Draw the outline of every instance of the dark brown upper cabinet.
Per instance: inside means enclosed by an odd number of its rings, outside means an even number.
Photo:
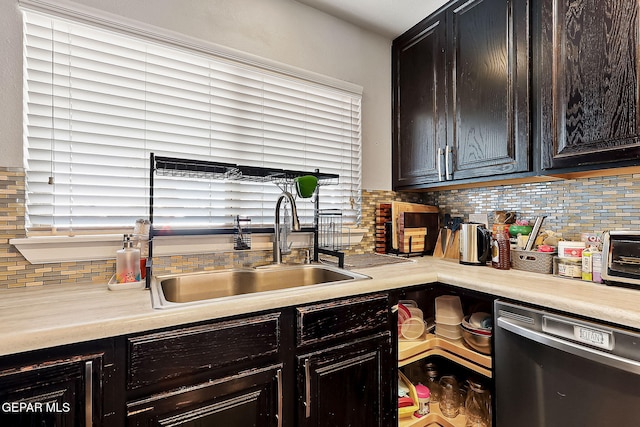
[[[454,179],[460,179],[499,175],[530,170],[529,108],[529,9],[527,0],[473,0],[457,3],[450,9],[448,49],[449,83],[448,138],[451,150],[448,168]]]
[[[537,113],[540,117],[539,142],[542,147],[541,166],[545,169],[615,166],[607,162],[628,162],[640,159],[639,118],[640,92],[638,75],[640,70],[638,60],[640,23],[638,16],[638,0],[602,0],[594,1],[572,0],[540,0],[540,34],[538,59],[535,63],[534,72],[540,100]]]
[[[393,140],[392,171],[394,188],[442,180],[445,172],[442,160],[443,151],[446,146],[446,11],[429,17],[394,41],[392,50],[394,99],[393,100]]]
[[[499,176],[531,170],[529,104],[529,5],[527,0],[472,0],[468,1],[454,1],[395,40],[393,44],[393,133],[393,189],[418,188],[423,184],[475,178]]]

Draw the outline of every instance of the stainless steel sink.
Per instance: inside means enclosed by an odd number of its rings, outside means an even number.
[[[218,298],[235,297],[241,295],[273,291],[297,287],[325,284],[334,284],[366,279],[370,277],[361,274],[330,266],[315,264],[303,265],[277,265],[253,268],[241,268],[182,274],[159,276],[153,278],[151,284],[152,301],[154,308],[165,308],[204,303]]]

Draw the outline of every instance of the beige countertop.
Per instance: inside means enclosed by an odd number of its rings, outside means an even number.
[[[494,295],[640,329],[640,290],[601,285],[515,270],[501,271],[488,267],[468,266],[452,261],[426,257],[412,258],[413,262],[381,266],[357,270],[373,279],[343,284],[318,285],[222,299],[201,305],[160,310],[152,308],[149,290],[132,290],[110,291],[105,284],[54,285],[41,287],[0,290],[0,355],[8,354],[144,331],[159,328],[341,297],[426,283],[439,282]]]

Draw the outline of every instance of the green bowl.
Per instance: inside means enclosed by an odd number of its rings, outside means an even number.
[[[304,176],[296,177],[295,180],[296,186],[296,190],[299,197],[303,198],[307,198],[311,197],[314,193],[318,183],[318,177],[311,175],[306,175]]]
[[[529,235],[534,227],[527,225],[520,225],[514,224],[509,227],[509,232],[511,236],[515,237],[520,234],[521,235]]]

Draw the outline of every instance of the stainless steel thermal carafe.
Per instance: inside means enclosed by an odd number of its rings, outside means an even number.
[[[459,261],[461,264],[476,265],[485,265],[490,258],[491,240],[491,233],[485,228],[484,224],[472,223],[463,223],[460,227],[459,235],[460,251],[460,256]]]

